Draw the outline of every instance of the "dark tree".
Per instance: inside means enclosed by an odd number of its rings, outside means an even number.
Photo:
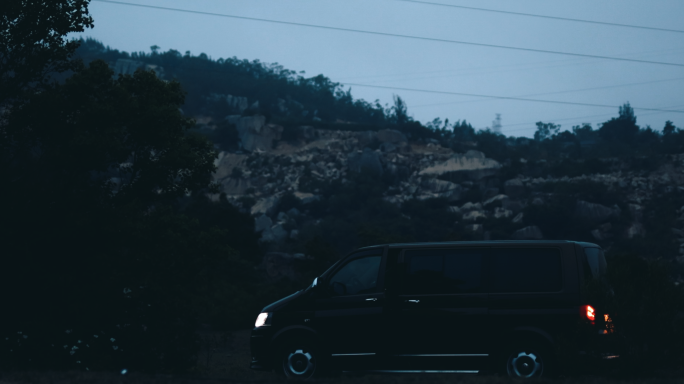
[[[94,22],[88,13],[88,0],[3,0],[0,4],[0,107],[21,95],[27,88],[45,86],[53,74],[77,68],[78,63],[69,60],[79,44],[77,41],[66,41],[66,34],[74,32],[82,32],[86,28],[92,28]]]

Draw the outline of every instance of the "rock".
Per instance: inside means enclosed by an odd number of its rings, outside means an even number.
[[[626,230],[626,234],[625,234],[627,238],[631,239],[638,236],[642,237],[646,235],[646,232],[644,227],[641,223],[635,222],[631,224],[631,226]]]
[[[394,152],[398,150],[398,148],[395,144],[388,142],[383,142],[385,143],[381,143],[379,149],[384,153],[389,153]]]
[[[356,132],[355,136],[358,142],[358,144],[359,148],[363,148],[365,147],[377,139],[377,133],[373,131],[362,131],[360,132]]]
[[[297,229],[290,231],[290,235],[289,238],[293,240],[295,240],[299,238],[299,230],[295,230]]]
[[[503,207],[508,200],[509,199],[507,195],[503,194],[499,194],[495,196],[488,199],[481,204],[485,207],[486,207],[493,204],[499,204]]]
[[[273,235],[274,240],[277,242],[281,242],[288,238],[289,234],[290,233],[286,230],[285,230],[282,224],[275,224],[271,229],[271,231]]]
[[[436,193],[442,193],[456,191],[461,192],[462,188],[458,184],[443,180],[432,178],[427,178],[422,180],[421,186],[431,192]]]
[[[460,208],[458,207],[451,206],[447,207],[447,212],[451,213],[460,214],[461,212]]]
[[[304,205],[311,203],[320,199],[320,196],[310,193],[297,191],[293,193],[294,198],[295,197]]]
[[[595,240],[600,241],[604,240],[600,230],[596,229],[595,229],[591,231],[591,233]]]
[[[576,204],[575,211],[575,215],[581,218],[584,218],[596,222],[600,222],[605,220],[613,216],[619,215],[619,209],[611,208],[598,204],[586,202],[587,201],[578,200]]]
[[[396,130],[387,129],[385,130],[381,130],[377,132],[376,137],[381,143],[390,143],[395,144],[408,142],[408,140],[404,134]]]
[[[272,214],[277,204],[280,200],[280,195],[274,195],[266,198],[261,199],[255,204],[251,208],[250,214],[255,215],[260,215],[264,214],[268,215]]]
[[[644,209],[643,206],[635,204],[629,204],[628,207],[630,213],[634,221],[640,222],[643,218],[643,213]]]
[[[296,208],[291,208],[291,209],[287,211],[288,216],[294,218],[296,218],[301,215],[301,212]]]
[[[460,211],[464,212],[468,212],[474,210],[482,210],[482,205],[481,203],[477,203],[468,202],[466,203],[460,207]]]
[[[496,160],[486,158],[482,152],[470,150],[463,154],[456,154],[451,158],[444,162],[427,167],[419,172],[420,175],[439,175],[452,172],[456,172],[463,173],[473,180],[477,180],[495,174],[501,166]]]
[[[540,206],[544,205],[544,201],[541,198],[537,197],[535,198],[534,198],[531,204],[536,206]]]
[[[518,224],[516,223],[521,223],[523,219],[524,215],[522,212],[520,212],[513,218],[512,222]]]
[[[513,198],[518,198],[522,197],[525,193],[525,186],[521,179],[512,179],[504,182],[504,188],[505,194]]]
[[[499,188],[493,187],[489,188],[487,188],[484,190],[482,195],[483,199],[489,199],[499,194]]]
[[[523,203],[519,201],[513,201],[509,199],[502,201],[502,207],[509,210],[513,211],[515,213],[522,211],[524,207]]]
[[[539,227],[535,226],[529,226],[521,229],[513,233],[513,239],[520,240],[539,240],[544,238],[542,233]]]
[[[260,215],[255,221],[255,232],[261,232],[267,230],[271,228],[273,224],[272,219],[267,216],[264,214]]]
[[[380,154],[374,151],[369,148],[364,148],[363,153],[355,152],[348,155],[348,168],[352,171],[356,172],[360,172],[362,169],[366,169],[371,172],[378,175],[382,174],[383,170],[382,165],[380,161]]]
[[[290,219],[287,214],[283,212],[279,212],[277,216],[277,222],[280,223],[286,223],[290,221]]]
[[[472,210],[472,211],[465,213],[462,218],[465,221],[475,221],[479,219],[485,219],[487,218],[487,214],[485,211],[481,210]]]
[[[236,126],[241,143],[242,148],[248,151],[256,151],[254,150],[268,151],[272,149],[275,141],[280,139],[283,131],[283,127],[278,125],[270,124],[266,124],[266,117],[261,115],[247,116],[233,115],[226,118],[228,122]]]
[[[308,142],[316,139],[318,136],[317,132],[314,127],[310,126],[300,126],[296,128],[297,137],[302,140],[304,140]]]
[[[684,237],[684,231],[676,228],[671,228],[673,234],[674,234],[679,237]]]
[[[483,232],[483,228],[482,224],[469,224],[471,225],[466,225],[464,226],[465,230],[476,234],[480,234]]]
[[[497,207],[495,208],[494,217],[497,218],[508,218],[512,216],[513,214],[513,212],[509,210],[505,209],[501,207]]]

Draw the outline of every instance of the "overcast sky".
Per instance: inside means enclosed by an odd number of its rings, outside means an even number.
[[[150,51],[151,45],[196,54],[205,53],[214,59],[229,57],[281,64],[288,69],[306,72],[306,77],[322,74],[337,82],[482,95],[527,98],[613,106],[609,108],[494,99],[468,96],[351,86],[354,97],[391,104],[393,94],[398,94],[407,102],[410,115],[424,123],[438,117],[452,121],[465,119],[476,128],[490,127],[497,113],[502,115],[502,134],[519,136],[533,136],[536,121],[554,122],[566,129],[582,123],[601,123],[616,115],[618,106],[628,101],[635,109],[639,125],[661,130],[667,119],[684,129],[684,113],[648,111],[639,108],[684,110],[684,66],[671,66],[579,57],[339,31],[145,8],[93,1],[90,8],[96,26],[83,34],[122,51]],[[592,24],[389,0],[120,0],[125,2],[257,18],[458,41],[672,63],[684,65],[684,33],[670,32]],[[429,2],[524,13],[680,30],[684,30],[684,0],[577,0],[564,2],[544,0],[424,0]]]

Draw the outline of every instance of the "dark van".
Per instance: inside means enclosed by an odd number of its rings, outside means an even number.
[[[472,373],[492,369],[514,377],[527,378],[550,375],[557,364],[556,351],[560,340],[577,337],[578,323],[591,336],[581,339],[588,346],[601,345],[602,340],[610,338],[614,331],[609,316],[583,297],[582,286],[588,281],[601,278],[607,268],[602,249],[595,244],[569,241],[485,241],[466,242],[394,244],[362,248],[344,257],[319,277],[307,288],[266,306],[258,316],[251,337],[252,368],[258,370],[274,370],[290,378],[306,378],[331,370],[385,372],[439,372]],[[614,351],[601,351],[604,358],[616,358]],[[578,353],[589,353],[581,347]]]

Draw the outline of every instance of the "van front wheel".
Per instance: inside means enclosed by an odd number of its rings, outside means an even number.
[[[509,349],[506,355],[506,371],[510,378],[524,379],[535,378],[548,375],[549,365],[549,360],[548,355],[544,349],[533,344],[523,345]]]
[[[318,354],[316,350],[309,343],[292,343],[280,349],[279,358],[279,363],[277,367],[282,375],[289,380],[305,380],[314,376],[319,367]]]

